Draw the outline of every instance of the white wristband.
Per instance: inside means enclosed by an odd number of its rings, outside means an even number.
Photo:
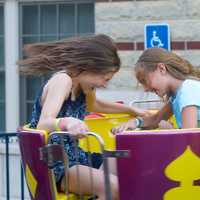
[[[143,126],[144,122],[143,118],[139,117],[138,117],[136,118],[135,119],[136,127],[139,128],[141,128]]]
[[[137,128],[139,128],[140,122],[138,118],[135,118],[135,123]]]

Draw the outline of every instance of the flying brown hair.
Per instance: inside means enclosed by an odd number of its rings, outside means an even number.
[[[102,73],[113,72],[117,72],[120,67],[120,59],[117,52],[117,48],[113,40],[108,36],[102,34],[84,37],[75,37],[53,42],[45,43],[41,43],[31,44],[24,46],[25,58],[18,61],[19,66],[19,70],[21,74],[30,75],[41,75],[62,70],[68,71],[66,72],[77,75],[84,71]]]

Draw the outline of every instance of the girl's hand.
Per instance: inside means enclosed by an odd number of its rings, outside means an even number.
[[[131,119],[133,120],[129,120],[128,122],[123,123],[119,126],[117,126],[113,128],[112,128],[111,132],[114,134],[120,133],[127,130],[133,130],[137,128],[136,120],[135,119]]]
[[[76,118],[71,117],[67,117],[62,119],[63,120],[62,123],[64,127],[64,130],[68,131],[71,134],[78,137],[78,138],[82,138],[85,137],[85,133],[89,131],[89,129],[87,125],[82,121]]]
[[[133,115],[135,115],[143,117],[147,117],[152,115],[152,114],[149,110],[145,110],[140,108],[135,107],[131,107],[131,108]]]

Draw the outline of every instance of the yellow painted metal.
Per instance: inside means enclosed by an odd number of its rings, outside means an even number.
[[[115,136],[111,133],[111,129],[116,126],[122,124],[120,123],[125,122],[129,120],[130,119],[130,115],[126,114],[101,114],[101,117],[91,118],[85,119],[86,124],[89,126],[90,130],[91,131],[96,133],[100,135],[103,139],[105,143],[105,149],[110,150],[114,150],[115,148]],[[94,138],[90,137],[89,140],[90,147],[88,147],[87,143],[88,144],[86,139],[81,139],[80,142],[80,147],[84,149],[86,152],[89,149],[93,152],[100,152],[100,148],[99,144]]]
[[[38,185],[37,181],[32,172],[29,166],[27,165],[29,164],[26,164],[25,171],[26,178],[28,187],[34,199],[36,195],[37,184]]]
[[[167,191],[166,191],[164,195],[163,200],[178,200],[176,199],[186,200],[190,199],[194,200],[198,200],[200,196],[200,186],[196,185],[194,185],[194,180],[199,180],[200,176],[200,170],[199,172],[200,164],[200,157],[196,154],[192,150],[188,145],[185,151],[184,151],[182,155],[181,155],[170,163],[166,168],[165,170],[165,174],[170,180],[175,182],[179,182],[178,186],[171,188]]]
[[[69,193],[71,194],[67,195],[64,193],[58,193],[56,199],[57,200],[87,200],[91,197],[87,196],[85,196],[81,198],[77,195],[75,194]]]

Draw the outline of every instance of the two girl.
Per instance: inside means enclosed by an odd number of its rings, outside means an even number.
[[[57,42],[28,45],[25,49],[27,57],[19,62],[21,72],[30,75],[41,75],[49,73],[53,73],[52,77],[42,86],[39,92],[34,105],[30,126],[32,128],[44,129],[50,132],[58,130],[68,131],[70,134],[83,137],[85,132],[90,131],[83,120],[85,116],[88,112],[119,113],[121,112],[141,116],[131,120],[113,129],[114,134],[129,129],[133,129],[137,127],[154,128],[158,126],[159,122],[163,119],[167,119],[174,113],[179,128],[193,128],[200,127],[200,82],[196,79],[200,78],[200,70],[194,67],[187,61],[173,53],[159,48],[148,49],[143,52],[135,66],[135,71],[138,81],[142,84],[146,91],[154,92],[161,97],[165,97],[169,100],[159,112],[148,117],[145,112],[135,108],[119,104],[111,103],[96,99],[95,94],[95,88],[105,87],[109,81],[120,68],[120,61],[115,44],[108,36],[102,35],[73,38]],[[104,189],[104,182],[103,173],[101,169],[102,159],[102,155],[94,153],[91,155],[92,161],[92,167],[94,178],[93,182],[94,186],[94,191],[100,200],[105,200]],[[75,166],[76,162],[73,142],[69,137],[65,137],[65,150],[69,158],[69,191],[77,194],[77,174]],[[78,149],[78,160],[80,164],[80,181],[85,183],[80,185],[82,194],[91,194],[90,186],[88,153],[84,152],[82,149]],[[63,163],[55,166],[56,182],[61,191],[65,190],[64,168]],[[110,176],[113,199],[118,199],[118,184],[116,175],[113,171]],[[59,143],[60,139],[57,137],[51,139],[53,143]]]
[[[33,109],[32,116],[30,123],[30,128],[34,128],[46,130],[49,132],[61,130],[66,131],[75,136],[82,137],[89,129],[83,120],[85,116],[88,112],[117,113],[128,113],[134,115],[144,115],[145,112],[135,108],[115,103],[109,103],[95,98],[95,88],[106,87],[109,81],[120,68],[120,59],[117,53],[117,49],[112,39],[105,35],[97,35],[95,36],[72,38],[56,42],[35,44],[26,46],[25,51],[27,57],[23,60],[19,61],[20,69],[21,73],[29,75],[43,75],[49,73],[53,73],[52,77],[44,84],[38,92]],[[91,194],[90,186],[91,184],[89,167],[88,153],[79,148],[77,154],[73,140],[69,137],[65,137],[64,142],[65,150],[68,156],[69,164],[69,191],[74,193]],[[102,154],[92,153],[91,157],[94,191],[100,200],[104,200],[105,196],[104,179],[103,172],[101,168],[102,162]],[[64,165],[61,163],[55,165],[54,171],[58,188],[62,191],[65,191]],[[118,183],[116,175],[114,172],[114,164],[111,170],[110,178],[113,200],[118,199]],[[79,179],[81,183],[81,191],[77,191],[77,172],[76,167],[77,163],[76,156],[78,153],[79,171]],[[56,135],[52,140],[53,143],[60,143],[60,138]]]

